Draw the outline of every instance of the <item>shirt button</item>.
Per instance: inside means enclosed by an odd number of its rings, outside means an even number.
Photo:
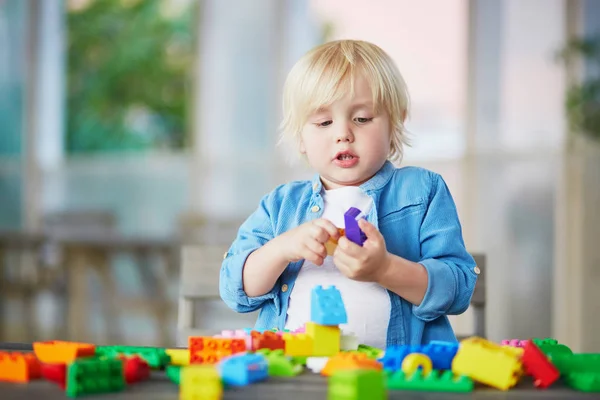
[[[320,209],[320,207],[316,205],[312,207],[311,210],[314,213],[318,212]]]
[[[287,284],[283,284],[281,289],[283,293],[287,292],[288,288],[288,285]]]
[[[481,271],[479,267],[477,266],[474,267],[474,272],[478,275],[479,275]]]

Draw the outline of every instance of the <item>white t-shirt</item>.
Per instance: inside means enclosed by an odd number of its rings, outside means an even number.
[[[290,297],[285,329],[296,329],[301,327],[310,320],[311,292],[315,286],[320,285],[324,287],[334,285],[340,292],[345,305],[349,323],[340,326],[342,330],[356,334],[360,343],[383,349],[386,348],[387,331],[391,309],[389,296],[385,288],[375,283],[354,281],[348,278],[337,269],[333,262],[333,257],[327,256],[322,266],[318,266],[309,261],[305,261],[294,284]],[[344,228],[344,214],[351,206],[360,209],[366,216],[373,205],[372,199],[355,186],[348,186],[323,192],[324,207],[322,217],[329,220],[339,228]]]

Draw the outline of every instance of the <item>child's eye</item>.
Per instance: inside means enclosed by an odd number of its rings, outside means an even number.
[[[355,121],[361,124],[364,124],[369,122],[373,120],[373,118],[369,118],[357,117],[359,118],[355,118]]]
[[[316,124],[320,127],[326,127],[332,124],[334,122],[330,120],[329,120],[327,121],[326,121],[318,123]]]

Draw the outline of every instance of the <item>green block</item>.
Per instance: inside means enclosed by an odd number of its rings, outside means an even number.
[[[578,372],[600,374],[600,354],[588,353],[579,353],[575,354],[565,354],[548,356],[551,361],[562,374],[580,373]]]
[[[428,376],[423,377],[421,370],[417,370],[414,374],[407,376],[402,370],[392,371],[387,372],[388,377],[387,384],[388,389],[401,390],[427,391],[446,392],[469,392],[473,391],[474,384],[470,377],[454,375],[451,370],[443,371],[440,376],[440,371],[434,369]]]
[[[362,344],[359,344],[358,349],[355,351],[357,352],[366,354],[370,359],[377,359],[383,356],[385,352],[381,349],[366,345]]]
[[[70,397],[76,397],[80,395],[99,393],[105,393],[121,391],[126,387],[125,383],[123,367],[123,361],[115,359],[102,360],[90,358],[77,360],[68,366],[67,375],[66,395]]]
[[[109,357],[116,357],[119,355],[132,356],[137,355],[146,361],[151,368],[158,369],[166,366],[170,364],[171,360],[170,356],[166,352],[166,348],[164,348],[130,346],[100,346],[96,348],[96,353]]]
[[[560,344],[557,340],[550,338],[546,338],[542,339],[538,338],[534,338],[533,341],[543,353],[550,357],[551,355],[555,355],[572,354],[572,350],[564,344]]]
[[[360,400],[364,399],[375,400],[380,400],[387,399],[387,393],[385,385],[385,376],[383,371],[375,370],[337,370],[329,379],[327,400]]]
[[[171,365],[170,365],[166,367],[166,374],[169,379],[173,382],[179,385],[180,383],[181,370],[181,366]]]
[[[565,375],[565,381],[567,385],[576,390],[587,392],[600,392],[600,374],[591,372],[586,373],[573,373]]]
[[[268,364],[268,374],[271,376],[279,376],[290,377],[295,376],[302,372],[304,366],[296,359],[285,355],[283,350],[279,349],[275,350],[265,349],[259,349],[254,353],[264,355]]]

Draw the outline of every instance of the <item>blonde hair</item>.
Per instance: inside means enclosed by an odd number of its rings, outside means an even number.
[[[353,91],[354,78],[361,73],[371,87],[375,112],[386,111],[390,119],[392,132],[388,159],[394,161],[402,159],[404,145],[409,145],[404,122],[408,116],[409,96],[405,82],[396,65],[389,55],[376,45],[364,41],[348,40],[339,40],[323,44],[306,53],[293,67],[289,73],[283,89],[283,117],[280,142],[294,138],[297,146],[300,142],[300,134],[309,116],[320,108],[331,104]]]

